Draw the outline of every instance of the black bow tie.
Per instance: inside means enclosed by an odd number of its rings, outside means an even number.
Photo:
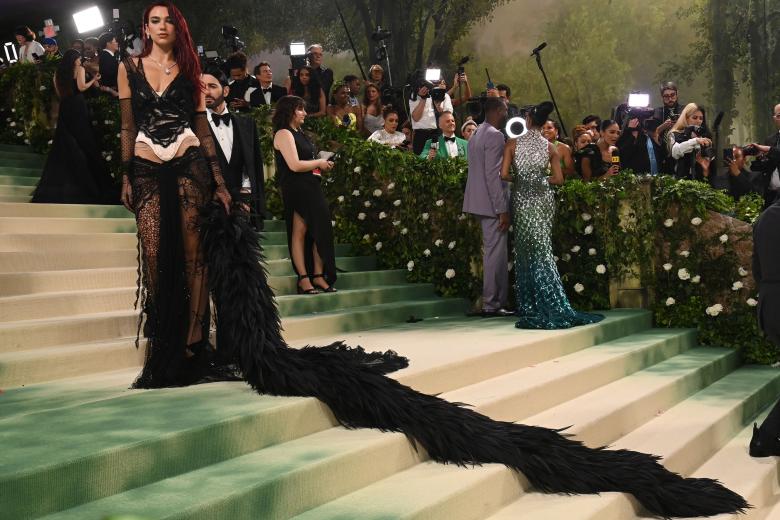
[[[261,88],[263,94],[269,93],[272,92],[272,88],[268,87],[270,88]]]
[[[224,123],[226,126],[230,126],[231,121],[230,114],[226,113],[221,115],[212,112],[211,117],[216,127],[220,127],[220,123]]]
[[[456,141],[456,139],[453,135],[453,137],[448,137],[444,136],[445,141],[454,142]]]

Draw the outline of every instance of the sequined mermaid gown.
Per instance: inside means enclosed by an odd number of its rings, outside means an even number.
[[[597,322],[603,319],[603,315],[578,312],[572,308],[564,291],[552,252],[551,237],[555,205],[554,196],[548,180],[549,153],[547,141],[538,130],[530,130],[517,139],[514,162],[516,172],[512,196],[515,270],[515,290],[518,320],[515,327],[530,329],[559,329]]]

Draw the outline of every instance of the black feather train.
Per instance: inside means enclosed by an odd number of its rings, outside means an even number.
[[[369,353],[337,343],[322,347],[289,348],[282,338],[279,317],[273,294],[267,284],[259,235],[244,216],[234,214],[227,217],[220,206],[212,204],[203,211],[203,240],[209,271],[209,280],[217,311],[217,324],[229,337],[229,345],[219,345],[221,355],[238,364],[246,380],[257,392],[276,395],[316,397],[328,405],[340,423],[349,428],[375,428],[385,431],[403,432],[413,443],[421,445],[433,460],[462,466],[499,463],[521,472],[539,491],[570,494],[592,494],[611,491],[631,493],[651,514],[662,517],[692,517],[741,512],[750,507],[743,498],[712,479],[685,478],[664,468],[659,462],[659,457],[633,451],[590,448],[552,429],[494,420],[459,404],[421,393],[383,375],[406,366],[408,361],[393,352]]]

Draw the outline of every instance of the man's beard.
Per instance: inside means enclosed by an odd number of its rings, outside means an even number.
[[[214,109],[219,106],[223,103],[225,99],[224,96],[219,96],[218,98],[214,98],[212,102],[209,102],[209,98],[207,96],[206,101],[206,107],[213,110]]]

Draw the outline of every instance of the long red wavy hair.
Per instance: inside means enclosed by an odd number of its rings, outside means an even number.
[[[144,47],[140,57],[147,57],[151,52],[153,43],[146,30],[151,10],[157,6],[166,7],[176,29],[176,38],[174,46],[174,56],[180,71],[195,87],[193,96],[196,107],[199,103],[203,89],[201,79],[202,72],[199,58],[196,52],[188,25],[182,13],[171,1],[161,0],[150,4],[143,13],[142,32]]]

